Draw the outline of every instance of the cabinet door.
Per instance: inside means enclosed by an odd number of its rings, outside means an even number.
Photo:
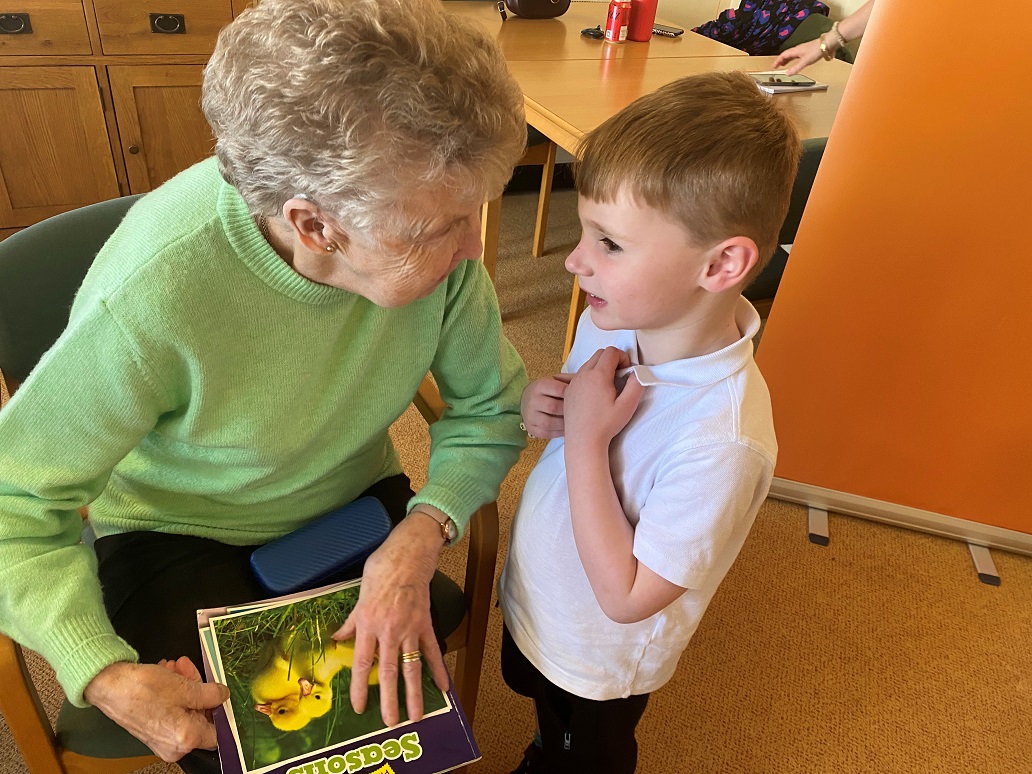
[[[6,67],[0,79],[0,112],[3,116],[0,132],[0,228],[24,227],[64,211],[120,195],[95,71],[93,67]]]
[[[152,190],[182,170],[213,154],[214,140],[200,107],[203,66],[197,65],[171,65],[167,66],[114,66],[108,68],[117,124],[131,193],[142,193]]]

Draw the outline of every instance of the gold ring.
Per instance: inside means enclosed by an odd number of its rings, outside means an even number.
[[[535,439],[535,435],[534,437],[527,429],[524,423],[522,421],[519,426],[522,431],[524,431],[529,439]]]
[[[401,658],[402,663],[408,663],[417,662],[421,660],[421,650],[416,650],[406,653],[402,653]]]

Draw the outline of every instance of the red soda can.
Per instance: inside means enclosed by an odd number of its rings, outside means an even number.
[[[605,32],[605,40],[612,43],[624,42],[626,39],[631,16],[632,5],[630,0],[611,0],[609,7]]]

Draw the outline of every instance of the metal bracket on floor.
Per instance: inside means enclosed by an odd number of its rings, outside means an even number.
[[[830,539],[828,521],[828,514],[826,510],[810,506],[808,509],[808,538],[810,542],[818,545],[825,546],[829,545]]]
[[[988,547],[968,543],[968,546],[979,580],[987,585],[1000,586],[1001,580]]]

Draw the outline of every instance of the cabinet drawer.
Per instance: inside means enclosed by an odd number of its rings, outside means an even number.
[[[230,0],[94,0],[103,51],[107,55],[132,54],[185,54],[208,55],[212,52],[219,30],[232,19],[232,8]]]
[[[91,47],[81,0],[0,0],[0,55],[46,55],[91,54]]]

